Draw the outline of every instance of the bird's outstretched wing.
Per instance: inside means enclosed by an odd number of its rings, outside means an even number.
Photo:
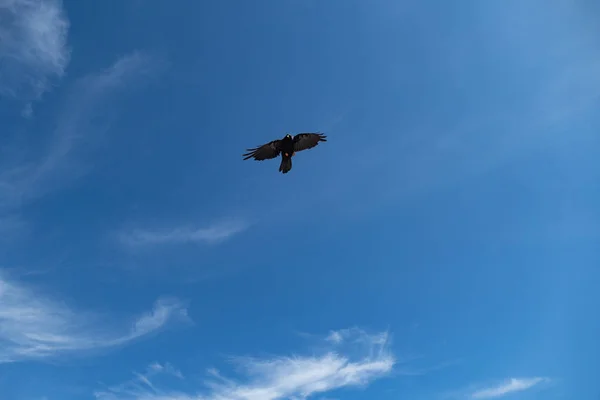
[[[260,161],[274,158],[278,156],[281,150],[281,140],[275,140],[260,146],[251,149],[247,149],[247,153],[243,154],[244,160],[246,160],[253,157],[256,160]]]
[[[294,142],[294,151],[296,152],[312,148],[316,146],[319,142],[323,141],[323,142],[327,141],[326,139],[326,135],[316,132],[318,133],[300,133],[295,135],[293,140]]]

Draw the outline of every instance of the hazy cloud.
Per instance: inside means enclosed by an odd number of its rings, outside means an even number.
[[[548,381],[548,378],[538,377],[533,378],[512,378],[502,383],[477,390],[471,394],[470,398],[475,399],[487,399],[503,397],[503,396],[517,392],[528,390],[541,383]]]
[[[63,77],[66,68],[70,60],[70,50],[67,44],[69,22],[63,9],[61,0],[0,0],[0,57],[2,61],[0,65],[0,95],[6,96],[23,100],[28,102],[23,113],[30,115],[32,111],[30,101],[37,100],[45,92],[51,89],[53,82]]]
[[[108,116],[117,111],[112,101],[120,91],[156,72],[161,65],[143,53],[134,52],[117,60],[114,64],[101,72],[88,75],[76,81],[71,88],[65,105],[57,117],[56,128],[53,132],[48,145],[42,155],[32,160],[27,149],[12,152],[17,154],[24,153],[21,159],[7,161],[1,166],[0,179],[0,206],[15,207],[55,189],[67,181],[85,173],[87,165],[80,161],[74,154],[82,151],[109,127],[92,124],[92,119],[101,116]]]
[[[208,370],[208,378],[204,383],[205,387],[194,393],[173,389],[164,389],[155,384],[148,374],[135,374],[134,380],[95,393],[97,400],[260,400],[303,399],[316,395],[320,395],[338,388],[364,386],[390,373],[395,363],[395,358],[389,350],[387,331],[373,336],[358,329],[352,329],[352,337],[347,336],[354,345],[344,350],[327,348],[320,355],[309,355],[277,356],[266,358],[243,357],[234,359],[235,365],[244,379],[227,378],[214,368]]]
[[[134,319],[130,329],[114,327],[108,328],[105,320],[88,313],[79,312],[58,301],[8,278],[0,270],[0,363],[30,359],[37,359],[56,356],[68,352],[100,349],[122,345],[159,330],[172,320],[188,320],[187,310],[178,299],[164,298],[157,300],[152,310]]]
[[[136,247],[166,244],[198,243],[209,244],[213,244],[221,242],[247,229],[250,225],[243,221],[228,221],[218,223],[205,227],[196,228],[186,227],[181,227],[159,230],[154,230],[136,229],[119,233],[118,238],[121,243],[129,247]]]

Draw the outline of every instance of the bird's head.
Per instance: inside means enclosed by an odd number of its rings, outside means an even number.
[[[288,134],[285,135],[286,140],[287,139],[291,139],[292,137],[292,135],[288,133]]]

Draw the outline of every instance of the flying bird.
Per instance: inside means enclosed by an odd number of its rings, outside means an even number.
[[[281,161],[279,171],[285,174],[291,170],[292,166],[292,158],[297,152],[315,147],[320,141],[326,142],[326,135],[318,133],[299,133],[294,136],[286,134],[284,138],[273,141],[251,149],[247,149],[247,153],[243,154],[244,160],[252,158],[258,161],[275,158],[281,154]]]

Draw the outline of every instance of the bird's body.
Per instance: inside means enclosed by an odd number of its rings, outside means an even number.
[[[326,136],[320,133],[299,133],[292,137],[289,133],[284,138],[276,140],[270,142],[252,149],[247,149],[247,153],[243,154],[244,160],[252,158],[258,161],[275,158],[281,154],[281,161],[279,171],[284,174],[289,172],[292,167],[292,158],[296,152],[312,148],[322,141],[327,141]]]

